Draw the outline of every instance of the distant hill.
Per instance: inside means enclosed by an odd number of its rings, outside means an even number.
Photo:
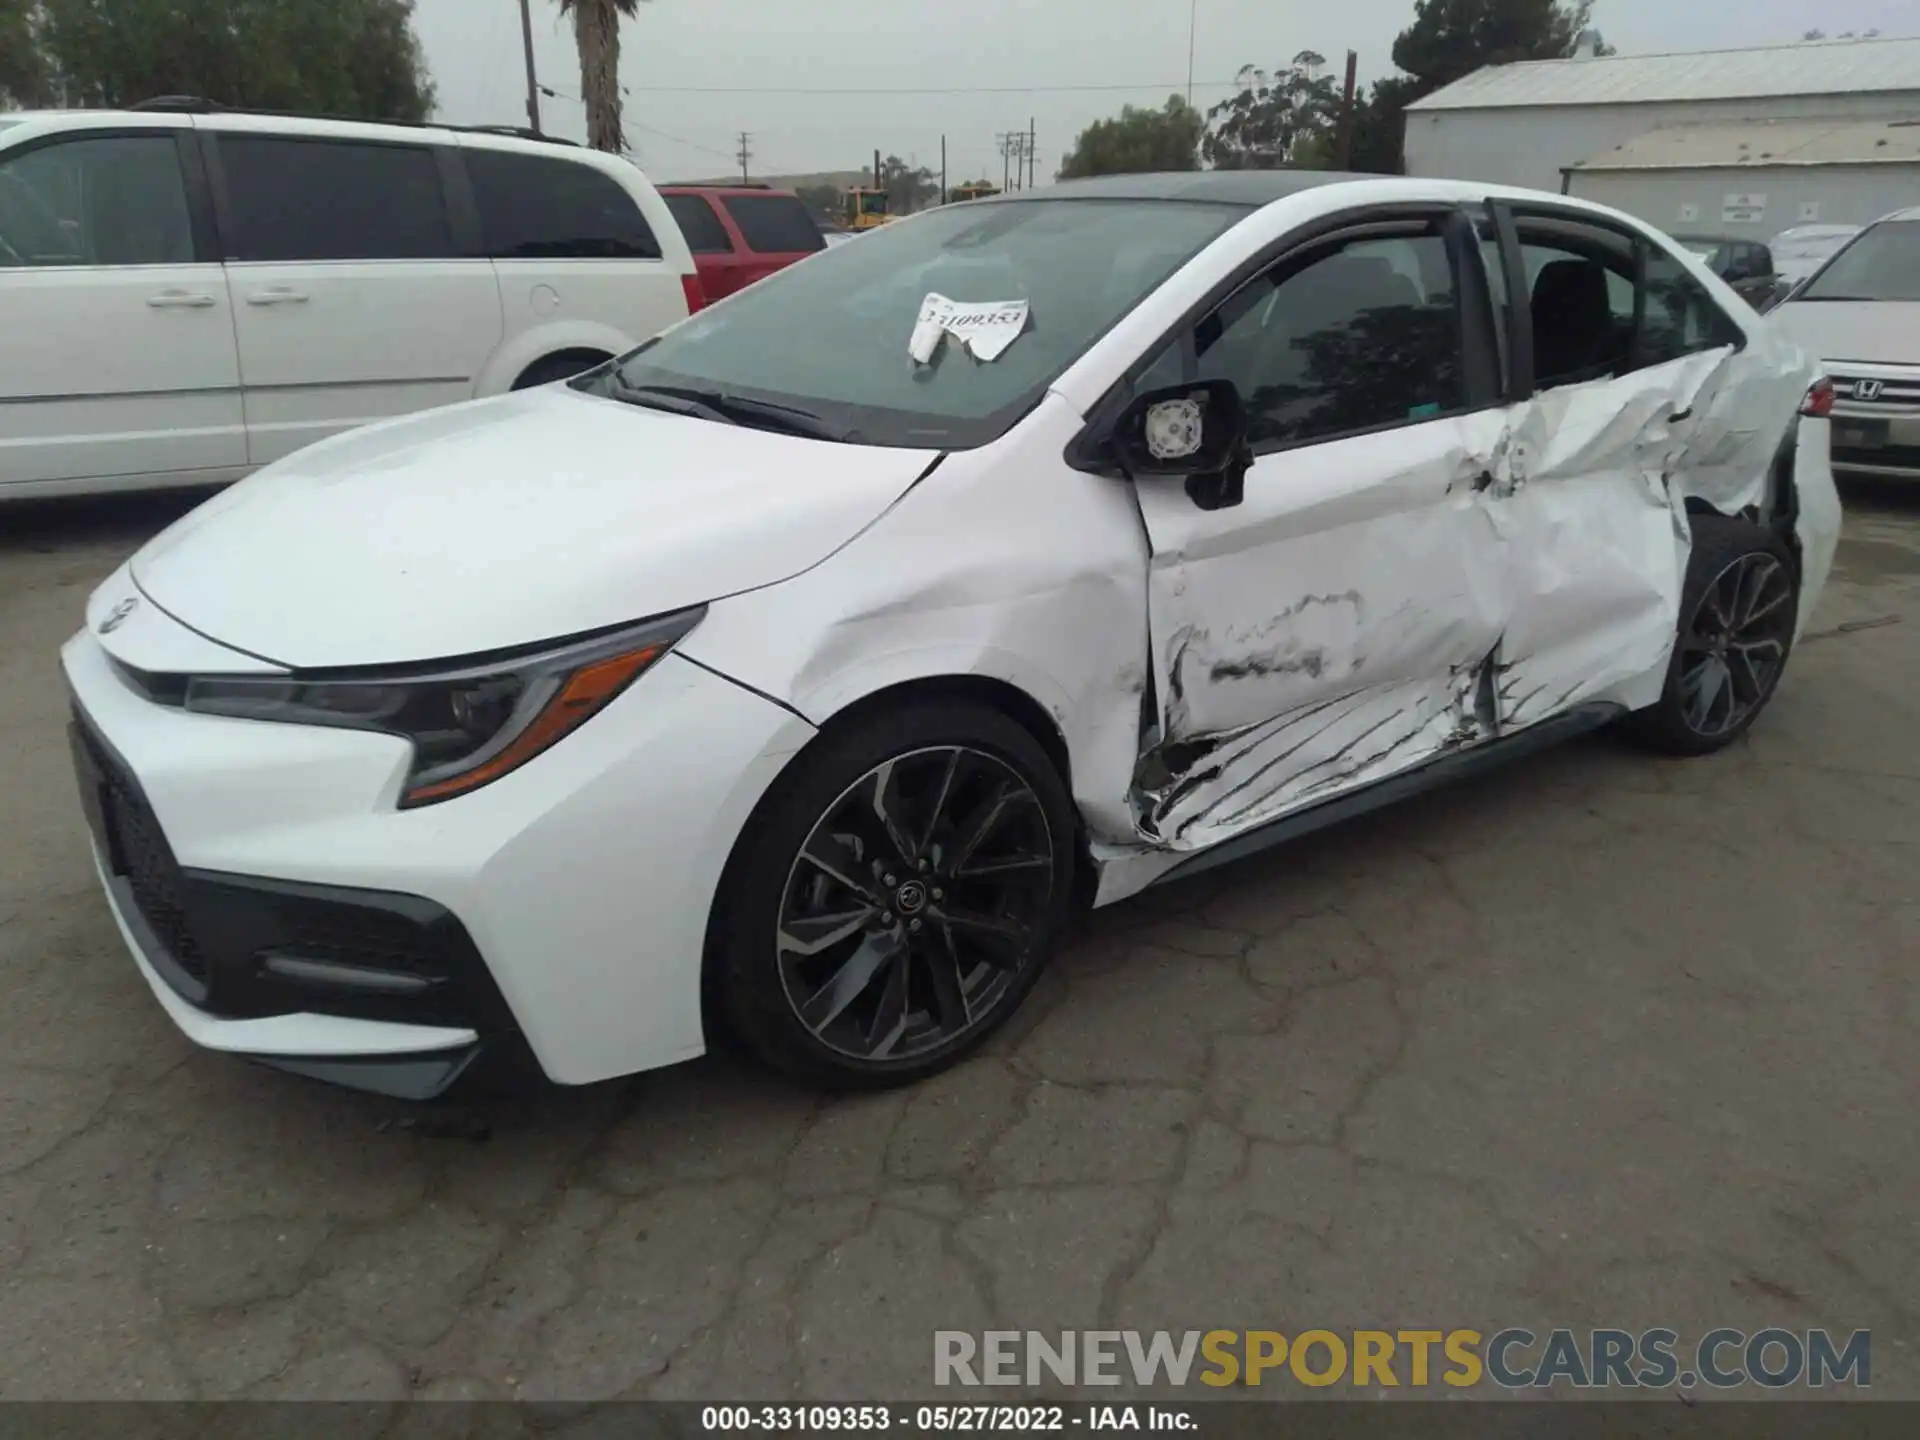
[[[839,189],[870,183],[870,172],[862,170],[778,175],[756,174],[752,176],[753,183],[767,185],[776,189],[795,190],[803,187],[830,186]],[[738,185],[738,174],[696,179],[677,179],[660,183],[717,186]]]

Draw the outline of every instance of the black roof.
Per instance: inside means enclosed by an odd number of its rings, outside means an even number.
[[[1230,170],[1125,174],[1076,179],[988,198],[970,203],[991,204],[1037,199],[1104,199],[1142,201],[1201,201],[1257,207],[1312,188],[1333,184],[1382,178],[1378,176],[1341,172],[1288,170]]]

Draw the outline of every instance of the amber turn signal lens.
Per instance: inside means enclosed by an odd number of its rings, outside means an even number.
[[[478,788],[514,770],[566,736],[618,695],[629,683],[664,653],[666,647],[658,644],[590,663],[571,673],[540,712],[504,749],[468,771],[405,792],[402,803],[410,806],[442,799]]]

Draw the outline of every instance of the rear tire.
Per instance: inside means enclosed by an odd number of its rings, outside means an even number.
[[[1791,652],[1798,612],[1799,580],[1795,559],[1782,536],[1768,526],[1713,514],[1690,516],[1693,541],[1682,597],[1678,634],[1663,693],[1658,703],[1626,718],[1625,734],[1649,749],[1677,756],[1704,755],[1724,748],[1748,730],[1773,697]]]
[[[922,702],[858,718],[816,740],[762,802],[727,869],[711,929],[708,996],[722,1009],[727,1032],[760,1060],[801,1079],[838,1088],[874,1089],[913,1082],[956,1064],[1010,1017],[1031,990],[1067,922],[1073,888],[1075,813],[1065,785],[1035,737],[1006,715],[980,703]]]

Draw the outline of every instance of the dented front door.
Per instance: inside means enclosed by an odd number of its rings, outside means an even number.
[[[1201,510],[1178,481],[1142,480],[1136,490],[1151,542],[1150,627],[1161,730],[1143,758],[1133,797],[1142,837],[1173,850],[1201,849],[1302,805],[1375,780],[1487,735],[1497,723],[1489,661],[1513,611],[1513,593],[1493,497],[1504,488],[1507,411],[1497,403],[1475,404],[1486,385],[1463,360],[1454,290],[1458,262],[1438,225],[1367,237],[1277,267],[1220,308],[1189,340],[1188,372],[1234,380],[1247,404],[1256,456],[1238,506]]]

